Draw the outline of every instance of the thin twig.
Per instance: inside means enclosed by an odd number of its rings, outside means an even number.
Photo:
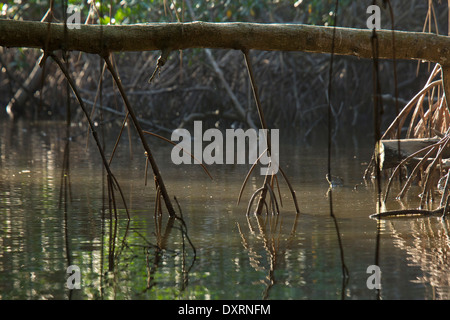
[[[179,146],[179,144],[177,144],[174,142],[166,138],[155,133],[154,133],[147,131],[142,131],[146,134],[148,134],[158,138],[173,145],[178,148],[179,148],[184,152],[185,152],[193,159],[199,163],[205,172],[210,178],[212,181],[213,179],[213,178],[209,171],[207,169],[205,165],[193,155],[185,149]]]

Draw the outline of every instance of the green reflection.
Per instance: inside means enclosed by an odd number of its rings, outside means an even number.
[[[127,219],[125,210],[118,201],[118,220],[112,219],[104,195],[104,177],[95,147],[86,151],[85,140],[70,142],[70,162],[65,166],[66,141],[59,137],[62,124],[23,125],[19,124],[1,126],[0,150],[9,150],[0,154],[0,299],[251,299],[342,299],[341,260],[334,224],[328,213],[327,183],[320,169],[326,162],[325,153],[319,148],[289,146],[291,155],[283,160],[287,163],[286,171],[293,178],[302,213],[297,216],[291,206],[289,190],[280,190],[286,205],[279,216],[245,217],[245,206],[234,204],[247,169],[234,166],[211,168],[215,180],[211,182],[199,168],[177,166],[161,161],[161,168],[167,184],[180,201],[184,222],[178,219],[168,219],[167,214],[155,215],[155,191],[152,186],[144,186],[144,162],[142,157],[130,158],[128,153],[119,151],[112,167],[124,191],[131,218]],[[382,291],[383,298],[448,298],[448,233],[440,221],[430,220],[396,221],[383,224],[381,250],[381,267],[384,281]],[[344,187],[333,193],[334,208],[339,224],[350,280],[344,291],[345,299],[375,299],[375,294],[366,287],[366,268],[374,262],[376,226],[368,217],[374,207],[371,186],[360,186],[356,189]],[[365,167],[360,165],[363,152],[341,162],[336,169],[345,173],[345,181],[357,181]],[[81,289],[69,290],[66,286],[68,265],[79,265],[81,273]],[[170,149],[156,145],[158,160],[170,156]],[[248,183],[250,195],[259,185],[256,179]]]

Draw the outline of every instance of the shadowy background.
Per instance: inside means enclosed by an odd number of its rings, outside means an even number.
[[[191,49],[171,53],[168,61],[150,85],[148,80],[152,74],[160,52],[144,52],[114,53],[115,63],[130,100],[138,115],[152,131],[169,133],[179,126],[189,126],[196,120],[203,120],[207,125],[222,128],[247,127],[246,123],[234,110],[233,104],[202,49]],[[327,131],[327,92],[330,55],[299,52],[272,52],[252,51],[251,55],[262,104],[269,127],[281,128],[294,134],[300,139],[307,139],[312,132]],[[247,0],[243,1],[211,0],[190,2],[198,20],[213,22],[229,22],[238,21],[268,23],[298,23],[320,25],[331,25],[335,0],[261,1]],[[334,67],[332,102],[335,134],[360,131],[369,136],[373,134],[372,107],[372,60],[352,57],[336,56]],[[82,23],[90,16],[88,23],[99,23],[99,14],[103,24],[130,24],[134,23],[192,21],[185,1],[122,0],[118,1],[103,1],[97,13],[87,1],[68,1],[69,5],[74,5],[80,10]],[[101,57],[72,51],[69,58],[71,72],[88,106],[96,102],[95,120],[107,123],[123,121],[124,105],[109,73],[105,73],[100,97],[98,90],[102,65]],[[47,65],[43,79],[33,89],[34,99],[27,95],[25,101],[14,106],[15,113],[21,118],[65,120],[67,110],[65,77],[51,60]],[[0,48],[1,61],[0,88],[0,117],[7,117],[5,107],[26,81],[41,54],[40,50],[22,48],[16,49]],[[431,18],[431,30],[425,25],[429,5],[424,1],[392,1],[396,30],[447,33],[447,3],[433,2],[435,18]],[[252,114],[257,123],[257,114],[242,52],[233,50],[212,50],[213,56],[242,106]],[[398,60],[397,65],[400,109],[422,88],[433,66],[415,61]],[[48,1],[11,1],[0,2],[0,18],[40,21],[48,9]],[[383,60],[379,64],[384,108],[382,131],[396,115],[393,65],[393,61]],[[373,1],[339,0],[338,27],[366,28],[367,8]],[[71,121],[84,122],[84,118],[71,92]],[[381,19],[383,29],[391,29],[390,11],[382,8]],[[55,15],[52,21],[62,21],[62,8],[59,0],[54,6]]]

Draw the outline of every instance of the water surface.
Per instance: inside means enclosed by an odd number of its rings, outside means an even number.
[[[281,146],[280,161],[296,192],[301,213],[297,216],[287,184],[280,175],[279,180],[283,202],[280,215],[245,216],[250,195],[262,185],[261,177],[252,174],[239,205],[237,200],[242,183],[249,167],[245,165],[208,166],[214,180],[208,177],[198,165],[174,166],[170,160],[171,146],[148,137],[171,198],[176,195],[181,213],[175,200],[173,204],[184,221],[169,219],[164,206],[162,216],[155,215],[155,189],[152,175],[145,181],[145,158],[137,138],[132,135],[130,148],[127,135],[123,137],[112,163],[112,169],[122,189],[130,216],[129,220],[118,190],[114,190],[117,207],[117,220],[109,209],[104,171],[92,136],[87,142],[85,127],[74,126],[70,130],[73,140],[68,144],[64,125],[59,123],[1,123],[0,140],[0,299],[378,299],[449,299],[448,223],[435,218],[396,219],[381,222],[378,242],[377,222],[368,217],[377,210],[373,182],[363,182],[362,176],[371,155],[366,142],[355,139],[333,145],[332,172],[344,178],[344,185],[332,191],[332,208],[335,220],[331,215],[328,187],[325,177],[327,162],[326,143],[294,141]],[[367,288],[367,268],[377,262],[382,273],[380,291]],[[81,289],[67,290],[68,265],[77,265],[81,272]],[[109,158],[118,129],[113,127],[105,138],[106,152]],[[412,193],[403,204],[409,207],[417,206],[417,198]],[[390,209],[400,208],[401,204],[391,199],[386,205]],[[348,278],[343,276],[344,265],[348,272]]]

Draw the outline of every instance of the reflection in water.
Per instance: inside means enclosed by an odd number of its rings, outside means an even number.
[[[297,215],[288,187],[281,188],[284,207],[280,206],[280,215],[246,216],[244,207],[235,205],[243,177],[249,169],[236,166],[209,167],[213,181],[206,177],[200,167],[176,166],[164,161],[171,149],[155,143],[154,149],[167,185],[180,201],[179,218],[169,219],[167,213],[158,209],[154,186],[144,184],[145,157],[130,157],[128,146],[119,147],[112,168],[123,189],[132,220],[126,219],[126,210],[118,200],[116,220],[105,198],[105,179],[101,161],[95,148],[86,149],[85,128],[70,127],[74,139],[69,142],[59,134],[66,129],[65,124],[7,122],[0,127],[0,299],[310,299],[375,299],[377,293],[367,288],[367,267],[374,264],[374,252],[379,244],[379,262],[382,272],[382,299],[448,299],[450,290],[448,252],[449,242],[448,223],[433,218],[374,221],[368,216],[376,211],[373,185],[360,183],[369,153],[353,145],[336,148],[334,171],[343,177],[344,185],[333,190],[333,211],[339,219],[333,220],[330,216],[325,176],[326,152],[318,146],[290,145],[280,149],[286,169],[297,195],[301,213]],[[81,289],[69,290],[66,285],[68,265],[78,265],[81,271]],[[348,283],[342,284],[342,252],[349,275]],[[249,181],[250,195],[261,184],[256,176]],[[336,231],[343,241],[337,241]]]
[[[329,187],[327,192],[327,196],[329,200],[330,215],[333,220],[336,231],[337,237],[338,242],[339,246],[341,262],[342,276],[342,283],[341,298],[345,300],[345,287],[347,286],[349,279],[349,272],[345,262],[344,252],[342,243],[341,234],[339,230],[339,227],[337,219],[334,213],[333,206],[333,200],[332,196],[333,192],[332,190],[334,186],[332,180],[328,178],[328,173],[326,177],[329,184]]]
[[[157,284],[155,277],[157,271],[161,263],[163,263],[162,258],[168,247],[169,236],[176,222],[178,224],[174,227],[180,231],[181,241],[181,252],[173,256],[180,260],[181,264],[179,273],[181,274],[181,283],[178,291],[182,294],[189,282],[189,272],[194,265],[196,257],[196,252],[195,247],[189,238],[186,225],[182,217],[178,216],[174,217],[169,217],[164,230],[162,234],[162,220],[163,216],[159,212],[155,212],[154,221],[155,219],[155,228],[156,244],[146,248],[146,252],[147,272],[148,276],[147,285],[145,291],[150,289]],[[188,255],[186,247],[186,242],[189,244],[193,252],[193,257],[191,262],[188,266],[187,257]],[[150,249],[154,250],[154,256],[152,262],[150,259]]]
[[[408,265],[420,267],[423,273],[410,281],[414,283],[424,284],[431,287],[431,296],[435,299],[450,299],[450,268],[449,249],[450,243],[449,230],[449,221],[433,218],[426,218],[422,219],[402,219],[394,221],[389,220],[388,226],[392,231],[392,236],[395,240],[394,242],[395,246],[405,251],[408,255]]]
[[[279,260],[284,258],[286,251],[294,237],[297,225],[299,214],[296,214],[289,237],[286,239],[281,239],[283,233],[281,232],[282,224],[280,215],[276,215],[270,215],[262,216],[258,215],[253,218],[256,220],[256,227],[252,225],[251,217],[247,216],[247,222],[251,237],[255,239],[257,243],[253,244],[250,241],[249,237],[246,237],[239,223],[237,223],[238,230],[242,240],[242,244],[244,248],[248,253],[250,265],[258,272],[263,271],[267,272],[265,279],[260,281],[266,286],[262,295],[262,299],[268,299],[270,289],[276,284],[275,275],[275,270],[277,267]],[[265,270],[264,264],[261,260],[264,256],[258,253],[258,244],[263,246],[267,260],[268,270]]]
[[[63,206],[64,216],[64,229],[65,247],[67,262],[67,267],[72,265],[71,251],[70,244],[68,220],[68,202],[71,201],[70,173],[70,142],[71,141],[67,140],[65,145],[64,152],[64,156],[60,187],[59,204],[59,211]],[[73,289],[69,289],[68,299],[71,300],[72,296]],[[67,129],[67,133],[69,133],[69,129]],[[70,135],[66,135],[67,138]]]

